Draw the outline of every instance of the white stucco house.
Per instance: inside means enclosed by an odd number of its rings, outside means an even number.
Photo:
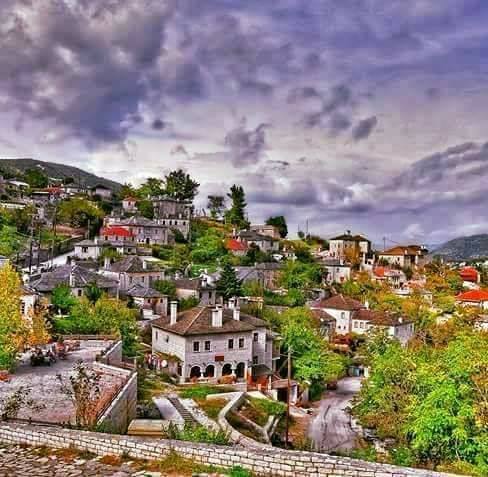
[[[218,306],[199,306],[177,314],[177,302],[170,302],[170,316],[152,321],[152,348],[153,354],[161,353],[169,358],[173,357],[179,361],[177,373],[181,382],[192,381],[218,381],[227,376],[245,382],[256,381],[264,377],[265,380],[275,372],[275,358],[273,346],[275,336],[270,330],[266,322],[258,318],[240,312],[240,308],[231,302],[228,307]]]

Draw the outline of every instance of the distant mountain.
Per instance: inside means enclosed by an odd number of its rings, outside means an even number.
[[[83,186],[90,187],[100,184],[110,188],[115,191],[120,190],[121,184],[111,180],[103,178],[87,172],[79,168],[62,164],[50,162],[46,162],[28,158],[22,158],[18,159],[0,159],[0,175],[6,172],[14,176],[22,173],[31,168],[38,167],[50,178],[63,179],[68,177],[73,178],[75,184]]]
[[[432,251],[432,255],[441,255],[451,259],[464,260],[473,259],[483,257],[488,257],[488,234],[481,234],[470,236],[457,238],[449,241]]]

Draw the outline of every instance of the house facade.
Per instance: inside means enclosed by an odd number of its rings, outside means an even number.
[[[164,280],[166,277],[164,269],[147,261],[142,257],[135,255],[129,255],[111,264],[109,259],[105,261],[103,274],[119,282],[119,290],[124,291],[129,289],[134,285],[139,284],[145,287],[151,287],[155,281]]]
[[[127,197],[122,200],[122,208],[125,213],[136,213],[137,211],[137,199],[133,197]]]
[[[410,245],[404,246],[400,245],[381,252],[378,255],[378,260],[393,266],[396,266],[402,268],[406,267],[409,268],[415,268],[419,266],[423,266],[426,262],[426,258],[428,251],[426,248],[418,245]]]
[[[185,239],[188,239],[190,233],[190,229],[192,210],[192,206],[191,202],[178,200],[161,196],[151,198],[154,210],[154,217],[157,222],[163,225],[177,230],[182,233]]]
[[[197,299],[201,305],[206,306],[211,305],[215,305],[216,301],[216,296],[217,294],[215,285],[211,284],[205,277],[191,279],[189,278],[178,278],[173,281],[176,288],[176,295],[178,299],[187,299],[192,297]]]
[[[483,310],[488,310],[488,290],[471,290],[466,292],[462,293],[456,297],[456,301],[460,304],[464,306],[470,306],[479,308]]]
[[[107,200],[111,198],[113,193],[112,189],[108,187],[101,184],[96,185],[90,189],[90,192],[92,196],[98,196],[102,198],[103,199],[107,199]]]
[[[76,243],[74,247],[74,253],[75,257],[81,260],[97,260],[102,255],[105,250],[112,250],[121,255],[136,254],[137,252],[137,244],[131,240],[104,240],[96,237],[94,240],[84,240]]]
[[[177,314],[177,302],[172,302],[170,308],[170,316],[152,321],[152,352],[176,357],[179,361],[178,375],[181,382],[202,380],[219,381],[227,377],[245,381],[252,380],[254,368],[260,372],[265,368],[269,376],[273,375],[275,359],[273,348],[274,335],[269,330],[266,322],[253,316],[241,313],[238,306],[197,307]]]
[[[281,237],[279,231],[278,227],[272,225],[268,225],[264,224],[262,225],[252,225],[250,226],[250,230],[262,235],[270,237],[276,240],[280,240]]]
[[[174,235],[169,225],[161,221],[151,220],[141,216],[135,215],[127,219],[120,217],[111,215],[104,218],[104,230],[121,229],[125,230],[135,242],[141,245],[166,245],[174,242]]]
[[[350,264],[341,259],[325,259],[319,262],[324,272],[324,279],[327,284],[339,283],[343,283],[351,278],[351,268],[352,268]]]
[[[269,236],[260,234],[254,231],[250,230],[245,230],[238,233],[237,237],[233,237],[244,244],[248,247],[252,245],[258,246],[260,250],[266,253],[271,253],[279,251],[279,240],[273,238]]]
[[[316,302],[311,305],[312,311],[319,309],[335,319],[335,333],[341,335],[345,335],[353,333],[358,334],[364,334],[373,328],[385,330],[389,337],[398,339],[403,346],[414,336],[414,324],[401,315],[379,311],[369,310],[368,306],[364,305],[360,302],[349,297],[339,294],[323,300]]]
[[[330,258],[348,261],[355,255],[357,255],[361,263],[366,263],[366,260],[371,252],[371,241],[359,234],[354,235],[348,230],[346,233],[335,237],[329,240],[329,256]]]

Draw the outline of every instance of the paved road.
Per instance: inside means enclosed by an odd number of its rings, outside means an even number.
[[[313,441],[315,449],[318,451],[328,452],[340,450],[349,450],[355,447],[357,434],[352,430],[350,423],[350,415],[344,410],[350,403],[354,395],[359,391],[361,383],[360,378],[349,377],[339,381],[337,390],[333,391],[328,391],[324,398],[320,403],[320,407],[309,428],[308,433],[308,437]]]

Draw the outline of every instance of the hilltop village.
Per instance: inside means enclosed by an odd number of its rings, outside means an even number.
[[[419,243],[387,243],[379,250],[365,234],[351,229],[326,237],[300,231],[295,239],[289,236],[286,217],[278,215],[256,224],[248,214],[245,190],[236,184],[223,194],[210,196],[204,210],[193,206],[201,184],[178,168],[162,178],[149,178],[140,186],[85,185],[73,177],[48,177],[39,166],[22,171],[0,170],[0,412],[2,421],[82,429],[98,432],[254,449],[272,447],[317,452],[397,465],[480,476],[488,473],[488,262],[482,258],[468,262],[442,260]],[[229,475],[249,475],[254,468],[244,467]]]

